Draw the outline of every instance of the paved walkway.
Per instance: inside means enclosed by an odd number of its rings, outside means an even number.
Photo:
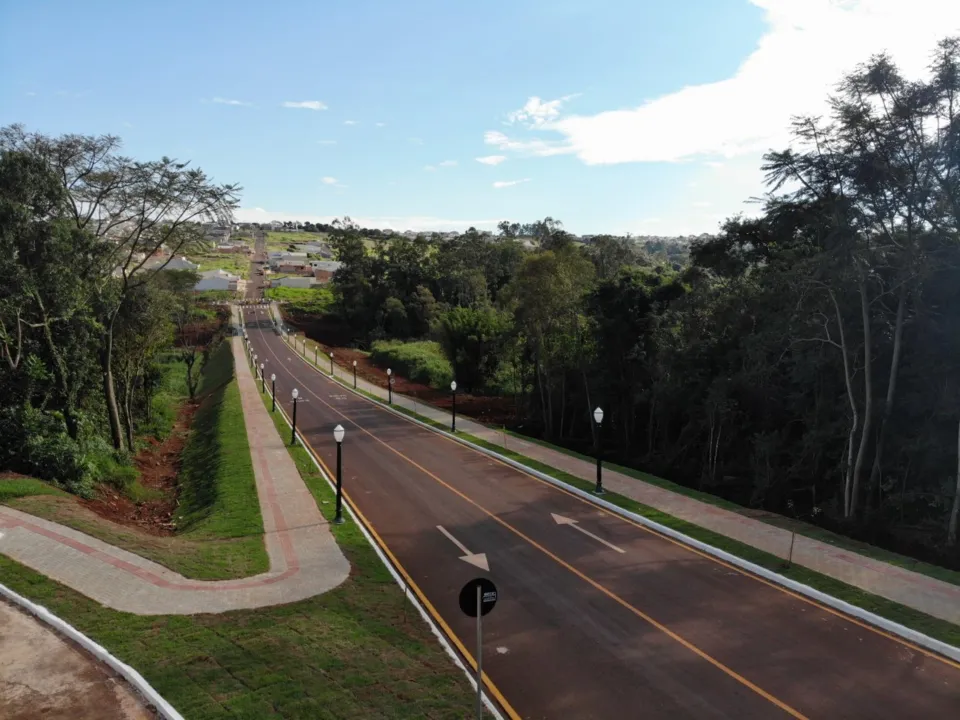
[[[158,564],[74,530],[0,505],[0,551],[17,561],[92,598],[107,607],[142,615],[214,613],[288,603],[317,595],[340,585],[349,575],[349,565],[332,536],[312,496],[302,480],[261,399],[238,337],[231,340],[265,533],[264,538],[270,564],[269,572],[243,579],[223,581],[192,581]]]
[[[793,562],[869,592],[953,623],[960,624],[960,587],[797,534],[793,551]],[[653,485],[606,468],[603,475],[605,488],[689,522],[781,557],[788,557],[792,532]],[[457,429],[592,482],[596,476],[595,464],[540,445],[520,439],[461,416],[457,420]],[[393,403],[448,426],[451,421],[450,413],[394,392]],[[357,387],[386,400],[387,390],[359,377]],[[335,375],[351,387],[353,382],[352,370],[335,365]],[[307,341],[307,358],[313,360],[313,342]],[[329,365],[321,360],[319,367],[326,373]],[[280,316],[274,303],[274,316]]]
[[[122,678],[75,645],[67,641],[42,622],[5,602],[0,601],[0,678],[0,716],[6,720],[26,720],[36,718],[48,720],[152,720],[158,716],[146,708],[142,699]]]

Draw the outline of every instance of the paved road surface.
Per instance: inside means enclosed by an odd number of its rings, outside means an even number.
[[[243,315],[256,353],[277,376],[278,400],[289,413],[291,389],[299,388],[298,428],[328,467],[336,462],[332,428],[340,422],[347,430],[344,446],[344,490],[466,649],[474,647],[474,625],[458,610],[457,595],[463,583],[484,572],[462,558],[466,553],[484,553],[501,599],[487,620],[483,651],[484,671],[514,718],[948,718],[960,714],[960,667],[703,555],[373,405],[307,367],[274,332],[265,307],[249,307]]]
[[[156,714],[146,708],[140,696],[120,677],[78,647],[64,639],[43,623],[4,601],[0,601],[0,718],[7,720],[32,720],[39,717],[48,720],[147,720],[156,718]]]
[[[266,239],[265,232],[261,230],[253,230],[254,244],[254,253],[251,259],[250,275],[250,279],[247,284],[246,289],[245,299],[250,300],[255,300],[262,299],[265,282],[265,276],[257,274],[266,267]]]

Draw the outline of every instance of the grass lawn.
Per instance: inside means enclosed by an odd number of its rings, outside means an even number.
[[[284,287],[268,288],[265,292],[267,299],[281,301],[287,303],[286,308],[288,312],[300,314],[323,314],[332,310],[334,299],[330,287],[323,286],[314,288],[296,288]]]
[[[290,244],[304,244],[312,242],[326,242],[329,236],[325,233],[289,232],[269,231],[265,235],[268,249],[278,249],[285,250]]]
[[[238,388],[233,373],[233,360],[229,342],[223,342],[212,355],[203,373],[199,393],[201,404],[194,418],[189,440],[183,452],[180,474],[181,492],[181,518],[178,522],[180,532],[172,536],[157,536],[108,521],[83,507],[71,496],[61,493],[55,496],[33,494],[8,503],[13,507],[71,527],[155,561],[190,578],[211,580],[244,577],[266,571],[269,565],[262,537],[262,521]],[[34,480],[42,487],[23,488],[38,490],[51,487]],[[4,500],[3,484],[0,480],[0,500]]]
[[[390,367],[398,371],[402,376],[438,389],[448,387],[453,377],[453,369],[438,343],[433,341],[423,341],[405,342],[392,340],[390,341],[375,341],[371,348],[371,360],[376,364],[383,367]]]
[[[198,272],[202,272],[220,269],[243,278],[249,278],[250,268],[250,257],[240,253],[224,253],[213,252],[209,253],[196,253],[188,256],[189,260],[199,265]]]

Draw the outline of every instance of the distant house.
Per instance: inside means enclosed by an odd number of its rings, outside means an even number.
[[[289,261],[277,266],[277,272],[288,274],[304,274],[313,275],[313,270],[306,261]]]
[[[298,277],[286,277],[277,279],[271,281],[271,287],[309,288],[315,285],[316,281],[312,276],[308,277]]]
[[[171,258],[168,263],[164,257],[153,256],[144,263],[144,270],[150,270],[155,269],[167,262],[163,270],[197,272],[199,269],[199,265],[188,260],[182,256]]]
[[[224,290],[234,292],[242,292],[245,288],[245,281],[238,276],[220,269],[200,273],[200,281],[195,285],[194,290],[198,292],[209,290]]]
[[[331,280],[334,273],[341,267],[342,263],[335,261],[315,261],[310,261],[310,266],[313,272],[314,277],[318,283],[325,284]]]
[[[221,244],[216,247],[216,252],[227,253],[239,253],[248,254],[252,252],[252,250],[246,243],[240,242],[231,242],[229,243]]]
[[[324,258],[332,258],[332,252],[330,248],[326,243],[317,243],[297,244],[295,247],[300,251],[308,254],[319,255]]]
[[[268,263],[271,268],[276,269],[285,266],[298,263],[302,266],[307,264],[307,253],[303,252],[271,252],[268,256]]]

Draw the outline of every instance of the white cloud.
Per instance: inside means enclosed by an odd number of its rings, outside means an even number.
[[[324,185],[329,186],[341,188],[347,187],[341,183],[337,178],[330,176],[321,177],[321,181]]]
[[[573,148],[568,144],[561,141],[545,141],[540,139],[522,140],[512,139],[500,131],[487,131],[484,136],[484,142],[501,150],[508,151],[523,155],[549,156],[574,152]]]
[[[385,127],[386,125],[386,123],[382,122],[377,122],[376,124],[375,122],[376,127]]]
[[[351,126],[360,124],[359,123],[359,121],[350,119],[346,120],[345,120],[343,124],[346,125]]]
[[[445,219],[429,216],[351,216],[353,220],[363,227],[371,228],[390,229],[401,231],[409,230],[430,232],[441,231],[464,230],[472,226],[479,229],[494,228],[500,220],[496,219],[458,220]],[[258,208],[240,208],[235,213],[235,217],[238,222],[269,222],[275,220],[284,220],[330,224],[339,216],[323,216],[307,213],[276,212]]]
[[[506,181],[495,181],[492,185],[495,189],[499,189],[514,186],[522,183],[529,182],[532,178],[525,178],[523,179],[514,180]]]
[[[323,102],[315,100],[310,101],[286,101],[282,103],[282,106],[286,108],[307,109],[315,111],[326,110],[327,106]]]
[[[572,151],[583,163],[672,162],[699,156],[734,157],[788,144],[790,117],[799,114],[827,114],[827,96],[841,76],[876,53],[887,50],[908,76],[916,76],[925,70],[937,40],[960,29],[960,3],[933,0],[749,0],[765,11],[766,32],[732,77],[713,83],[690,86],[627,110],[612,110],[584,116],[562,116],[558,100],[545,103],[535,97],[509,117],[532,128],[560,133],[562,151],[554,144],[541,145],[542,141],[507,141],[497,143],[503,148],[540,156]]]
[[[558,99],[546,102],[535,96],[529,98],[526,104],[521,109],[508,113],[508,124],[520,123],[532,128],[541,127],[559,116],[562,104],[578,96],[574,94],[565,96]]]
[[[506,160],[506,156],[502,155],[489,155],[491,156],[486,156],[475,158],[477,162],[487,165],[494,166],[498,165]]]
[[[440,167],[453,167],[458,165],[458,162],[455,160],[445,160],[437,164]]]
[[[230,99],[218,97],[214,97],[212,100],[213,103],[235,106],[251,106],[253,103],[238,100],[234,99]]]
[[[317,141],[318,144],[323,145],[333,145],[337,144],[337,140],[332,140],[328,139],[326,140],[321,140]]]
[[[32,91],[28,91],[24,94],[31,97],[36,96],[36,92]]]

